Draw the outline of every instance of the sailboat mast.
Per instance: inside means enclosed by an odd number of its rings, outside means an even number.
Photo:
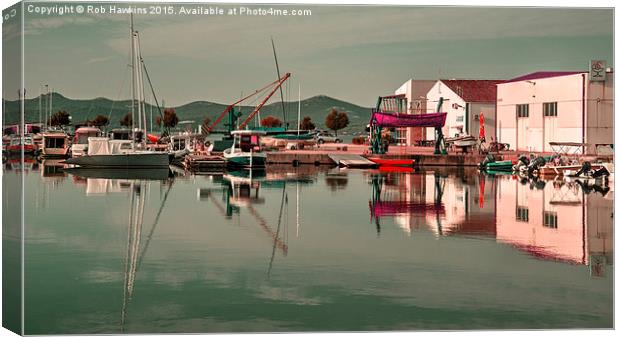
[[[283,96],[283,91],[281,85],[279,88],[281,99],[281,103],[284,122],[285,128],[288,129],[288,123],[285,108]],[[273,37],[271,37],[271,41],[275,62],[278,79],[281,79],[280,72],[276,53],[275,46],[273,39]]]
[[[144,84],[143,65],[143,61],[141,53],[141,43],[140,38],[138,32],[136,32],[137,40],[137,48],[138,56],[137,54],[139,64],[138,68],[138,72],[139,78],[138,77],[139,89],[139,106],[140,130],[142,130],[144,134],[142,138],[142,142],[143,146],[146,146],[146,116],[145,101]]]
[[[135,116],[135,109],[136,87],[136,69],[135,48],[133,16],[133,13],[130,13],[130,33],[131,55],[132,81],[132,89],[131,112],[131,121],[132,145],[132,149],[134,148],[135,130],[134,126]]]
[[[53,103],[53,89],[52,87],[49,98],[50,102],[49,116],[50,118],[50,120],[53,112],[53,107],[52,109]]]

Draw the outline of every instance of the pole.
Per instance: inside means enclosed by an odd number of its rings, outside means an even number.
[[[47,125],[49,120],[49,85],[47,84],[45,85],[46,89],[46,93],[45,108],[45,129],[47,129]]]
[[[41,85],[39,85],[39,97],[38,116],[38,120],[39,124],[41,124],[41,120],[42,102],[42,94]]]
[[[298,137],[300,134],[300,122],[301,104],[301,85],[299,82],[298,91],[298,115],[297,132]]]

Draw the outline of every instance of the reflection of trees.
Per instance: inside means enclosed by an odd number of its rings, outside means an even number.
[[[336,191],[345,189],[348,183],[348,177],[344,176],[326,176],[325,181],[326,183],[329,187],[331,191]]]

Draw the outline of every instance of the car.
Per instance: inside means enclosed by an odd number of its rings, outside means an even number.
[[[332,134],[325,132],[319,132],[315,135],[315,139],[318,144],[329,143],[342,143],[342,139]]]

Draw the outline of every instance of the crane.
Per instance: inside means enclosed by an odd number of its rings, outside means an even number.
[[[217,124],[228,114],[232,111],[234,107],[240,103],[265,91],[271,88],[271,89],[267,95],[260,103],[248,116],[239,126],[239,129],[243,129],[254,117],[260,110],[264,105],[292,74],[287,73],[277,80],[272,82],[250,94],[245,96],[231,104],[223,111],[220,114],[214,122],[207,128],[207,132],[211,133]]]

